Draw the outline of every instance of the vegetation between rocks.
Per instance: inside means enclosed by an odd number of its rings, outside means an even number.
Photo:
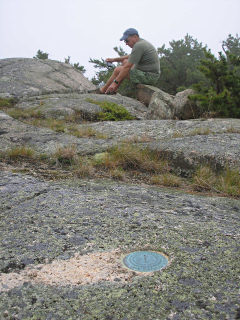
[[[16,101],[14,98],[1,98],[0,96],[0,108],[7,108],[11,107],[15,105]]]
[[[110,178],[127,182],[144,183],[161,186],[179,188],[185,191],[190,192],[212,193],[225,196],[240,197],[240,174],[238,170],[231,169],[227,168],[221,172],[217,173],[212,170],[209,166],[202,166],[197,169],[190,178],[185,178],[178,176],[172,171],[171,164],[167,160],[163,159],[159,153],[155,153],[147,149],[143,149],[133,144],[123,144],[109,149],[107,152],[100,153],[93,156],[79,156],[74,145],[67,147],[57,149],[53,155],[38,154],[32,149],[26,146],[16,148],[0,153],[0,159],[2,163],[22,165],[19,171],[34,171],[36,174],[52,180],[63,178],[76,177],[81,178],[85,177],[100,178]]]
[[[131,120],[135,119],[122,105],[118,105],[118,104],[106,101],[99,101],[89,98],[85,101],[98,105],[103,111],[98,113],[98,119],[102,121],[118,121]]]
[[[60,133],[66,133],[78,137],[88,137],[100,139],[107,139],[107,135],[101,133],[88,126],[86,123],[84,126],[79,127],[79,122],[83,122],[82,119],[82,114],[76,111],[75,114],[70,116],[65,116],[63,120],[58,119],[48,118],[44,115],[43,110],[39,107],[24,109],[14,108],[14,100],[8,99],[4,99],[0,98],[0,108],[5,112],[12,117],[25,123],[39,127],[44,127]]]

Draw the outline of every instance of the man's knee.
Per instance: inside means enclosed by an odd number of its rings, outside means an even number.
[[[114,73],[117,74],[118,74],[122,71],[123,67],[124,66],[118,66],[114,69]]]
[[[128,61],[128,59],[124,59],[122,62],[122,66],[126,65]]]

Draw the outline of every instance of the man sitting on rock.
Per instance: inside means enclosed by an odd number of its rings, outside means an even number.
[[[99,89],[100,93],[105,94],[112,94],[116,93],[118,88],[123,80],[126,78],[130,78],[130,81],[135,84],[144,84],[155,85],[160,75],[160,64],[158,55],[156,50],[153,45],[145,40],[140,38],[137,30],[133,28],[128,28],[124,33],[120,40],[125,42],[132,50],[130,55],[123,56],[116,58],[110,58],[106,59],[106,62],[121,62],[122,64],[114,69],[112,76],[108,80],[106,84],[101,88]]]

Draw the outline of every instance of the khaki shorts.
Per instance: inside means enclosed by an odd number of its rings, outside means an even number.
[[[158,74],[150,72],[144,72],[138,69],[131,69],[130,72],[130,81],[135,84],[140,84],[156,85],[157,82],[159,78],[160,74]]]

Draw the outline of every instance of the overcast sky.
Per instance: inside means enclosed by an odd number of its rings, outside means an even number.
[[[235,35],[240,33],[240,0],[123,0],[119,1],[109,0],[0,0],[0,58],[21,57],[31,58],[37,53],[38,49],[48,53],[50,59],[62,61],[70,55],[72,63],[79,62],[87,71],[86,76],[90,78],[94,75],[93,65],[88,62],[90,58],[104,58],[117,56],[113,49],[116,46],[122,46],[129,54],[131,49],[119,40],[125,30],[131,26],[138,30],[141,37],[151,42],[156,48],[164,45],[169,46],[169,41],[183,39],[187,33],[210,48],[214,54],[221,50],[221,43],[230,34]]]

